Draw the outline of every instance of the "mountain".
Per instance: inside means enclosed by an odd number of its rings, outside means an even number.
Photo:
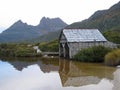
[[[31,37],[35,37],[39,35],[38,33],[34,31],[34,26],[28,25],[25,23],[24,23],[20,20],[16,22],[10,27],[6,30],[1,33],[0,36],[0,42],[9,42],[18,41],[31,38]]]
[[[44,17],[40,20],[40,23],[36,26],[29,25],[26,23],[24,23],[20,20],[16,22],[10,27],[4,31],[0,34],[0,42],[17,42],[29,39],[36,38],[39,36],[41,36],[50,32],[54,32],[63,28],[67,26],[68,25],[59,18],[54,18],[52,19]]]
[[[63,27],[67,26],[68,25],[59,18],[54,18],[52,19],[43,17],[40,22],[40,23],[37,27],[37,28],[41,28],[41,30],[49,31],[53,31],[60,30],[62,26]]]
[[[72,24],[67,26],[66,28],[88,28],[86,29],[91,28],[98,28],[101,32],[105,32],[103,33],[106,38],[110,41],[117,43],[120,43],[120,2],[118,2],[118,3],[114,5],[110,8],[106,10],[99,10],[97,11],[91,16],[87,19],[80,22],[76,22]],[[31,40],[28,41],[30,42],[37,42],[48,41],[56,39],[59,37],[60,31],[56,31],[56,32],[53,33],[53,32],[47,34]]]
[[[5,27],[0,27],[0,33],[4,32],[2,31],[5,30]]]
[[[106,10],[100,10],[96,12],[91,16],[87,19],[80,22],[77,22],[70,25],[65,28],[97,28],[101,31],[111,30],[120,31],[120,2],[118,2],[118,3],[114,5],[110,8]]]
[[[30,39],[25,41],[25,42],[32,43],[45,42],[49,42],[55,40],[57,40],[60,34],[61,30],[57,30],[59,31],[52,32],[39,36],[40,37]]]

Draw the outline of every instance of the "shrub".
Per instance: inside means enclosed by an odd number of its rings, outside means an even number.
[[[120,64],[120,49],[116,49],[118,50],[115,50],[111,52],[110,52],[106,55],[105,56],[105,64],[107,65],[114,66]]]
[[[14,56],[15,54],[14,53],[16,45],[14,44],[9,44],[3,43],[1,44],[0,45],[0,56]]]
[[[95,46],[93,47],[84,49],[79,51],[74,57],[74,59],[75,59],[79,61],[90,62],[103,62],[104,61],[104,57],[107,53],[111,51],[111,49],[110,48],[106,48],[102,46]]]
[[[113,30],[115,31],[108,30],[110,31],[107,31],[103,32],[103,34],[107,39],[108,40],[112,42],[117,43],[119,44],[120,42],[120,32],[118,31]]]
[[[58,52],[59,51],[59,47],[58,40],[53,40],[55,41],[47,42],[40,43],[39,47],[41,51],[46,51],[49,52],[47,51],[52,52]]]
[[[24,57],[37,56],[41,56],[41,53],[37,53],[36,50],[33,49],[33,46],[30,46],[29,48],[28,44],[23,43],[17,44],[13,44],[8,43],[4,44],[0,44],[0,56],[2,57],[6,56],[13,57],[13,56],[20,57]]]
[[[25,56],[24,57],[30,56],[34,56],[34,54],[35,50],[31,48],[23,48],[19,47],[19,49],[18,47],[15,53],[15,56],[19,57],[23,56],[21,57]]]

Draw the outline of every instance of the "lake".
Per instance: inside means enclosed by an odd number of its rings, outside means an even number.
[[[0,61],[0,90],[120,90],[120,68],[104,66],[104,64],[88,63],[83,63],[75,61],[65,60],[66,59],[52,58],[47,59],[43,58],[1,58]]]

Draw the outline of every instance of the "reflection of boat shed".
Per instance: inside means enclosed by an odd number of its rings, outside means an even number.
[[[113,79],[113,75],[112,75],[115,70],[115,69],[109,67],[107,68],[102,65],[90,63],[79,63],[78,65],[78,62],[74,62],[69,60],[65,60],[61,59],[63,60],[59,60],[59,73],[62,85],[62,86],[66,87],[67,86],[80,86],[94,84],[98,84],[101,80],[106,78],[107,79],[111,80]],[[115,86],[119,85],[118,88],[119,89],[112,89],[115,90],[120,90],[120,77],[119,79],[120,72],[118,72],[114,74],[116,75],[117,73],[117,76],[115,76],[115,80],[114,81]],[[91,88],[90,90],[92,90]]]
[[[72,61],[62,60],[60,60],[59,63],[59,73],[62,85],[62,86],[66,87],[67,86],[83,86],[84,85],[95,84],[99,83],[101,79],[98,77],[94,75],[90,75],[89,73],[94,74],[92,70],[87,73],[87,69],[86,71],[81,68],[81,69],[76,66]]]
[[[105,46],[109,46],[109,47],[114,44],[111,44],[113,43],[108,42],[105,38],[100,32],[98,29],[64,29],[61,33],[59,39],[59,55],[62,57],[73,58],[74,55],[80,50],[84,48],[87,48],[93,46],[97,45],[96,46],[100,45]]]

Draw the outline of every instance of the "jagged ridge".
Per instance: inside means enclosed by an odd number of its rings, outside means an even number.
[[[20,20],[16,22],[10,27],[4,31],[0,34],[0,42],[17,42],[29,39],[35,38],[42,35],[47,34],[47,33],[56,31],[61,29],[67,26],[68,25],[59,18],[55,18],[51,19],[49,18],[43,17],[40,22],[37,26],[28,25],[27,23],[24,23]]]

